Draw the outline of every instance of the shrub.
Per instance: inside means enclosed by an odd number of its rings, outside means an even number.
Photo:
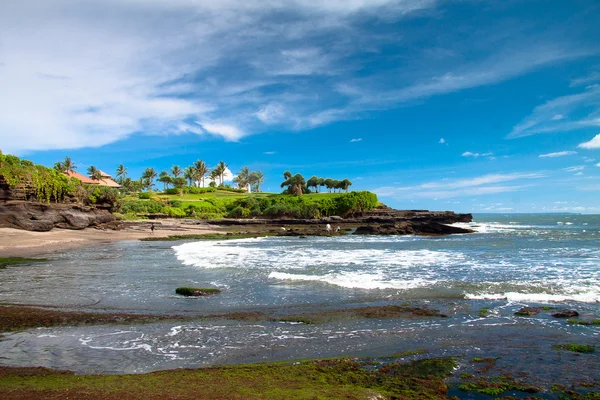
[[[242,207],[243,206],[238,206],[232,210],[229,214],[230,217],[238,218],[247,217],[249,216],[251,212],[250,209]]]
[[[169,217],[174,218],[182,218],[186,217],[186,213],[183,209],[166,206],[161,209],[162,213],[167,214]]]
[[[171,207],[178,208],[182,208],[183,203],[181,201],[177,200],[170,200],[166,203]]]
[[[149,200],[151,198],[152,194],[149,192],[142,192],[138,193],[138,198],[141,199]]]
[[[160,213],[164,207],[161,203],[150,201],[139,200],[137,201],[133,201],[124,203],[121,208],[121,212],[124,214],[133,213]]]

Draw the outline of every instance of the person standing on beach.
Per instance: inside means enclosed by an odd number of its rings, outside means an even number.
[[[151,234],[154,234],[155,228],[154,223],[151,223],[151,228],[150,226],[151,232]]]

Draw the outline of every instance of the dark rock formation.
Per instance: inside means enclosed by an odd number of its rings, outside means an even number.
[[[176,293],[183,296],[194,297],[207,296],[219,293],[222,291],[214,288],[200,288],[184,287],[176,288]]]
[[[515,311],[515,315],[520,316],[534,316],[538,314],[542,311],[542,308],[536,307],[522,307],[521,309],[516,312]]]
[[[43,203],[19,201],[9,201],[5,202],[0,202],[0,227],[4,227],[22,229],[33,231],[49,231],[54,228],[71,229],[83,229],[89,227],[98,226],[111,223],[114,225],[115,217],[107,211],[85,206],[67,204]]]
[[[393,224],[376,224],[361,226],[357,228],[354,234],[361,235],[405,235],[409,234],[430,235],[440,235],[466,233],[470,233],[474,232],[473,230],[456,227],[430,221],[405,221],[405,222]]]
[[[560,310],[550,315],[556,318],[567,318],[578,317],[579,315],[579,313],[577,311],[573,310]]]
[[[442,235],[447,234],[470,233],[474,232],[473,230],[450,226],[446,225],[461,222],[472,222],[472,214],[457,214],[451,211],[404,210],[397,210],[384,206],[371,210],[352,214],[344,218],[337,216],[325,217],[318,219],[270,219],[262,218],[240,219],[226,219],[209,221],[211,225],[237,226],[242,225],[270,225],[285,226],[296,225],[315,226],[315,228],[303,228],[317,231],[308,233],[311,235],[320,233],[324,234],[325,225],[339,226],[343,229],[359,226],[354,234],[395,235],[415,234],[428,235]]]

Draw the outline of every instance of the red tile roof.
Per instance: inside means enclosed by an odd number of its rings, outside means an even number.
[[[76,172],[72,171],[67,171],[66,174],[67,176],[75,178],[79,180],[83,183],[90,184],[99,184],[99,182],[91,179],[90,178]]]
[[[95,180],[73,171],[70,171],[65,174],[70,177],[73,177],[79,180],[83,183],[88,184],[104,186],[118,188],[123,187],[113,180],[109,178],[104,178],[99,180]]]

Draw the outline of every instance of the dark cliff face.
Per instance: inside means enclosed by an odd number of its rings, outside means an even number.
[[[96,226],[117,220],[112,214],[107,211],[78,205],[30,202],[20,201],[7,201],[5,202],[0,202],[0,227],[4,227],[22,229],[33,231],[49,231],[54,228],[71,229],[83,229],[92,226]]]

